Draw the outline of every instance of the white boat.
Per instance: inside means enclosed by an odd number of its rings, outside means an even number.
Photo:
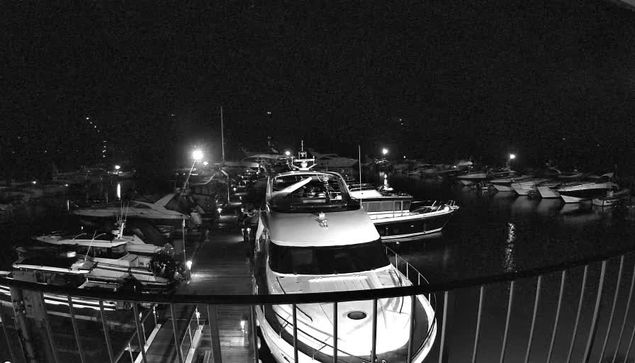
[[[570,183],[563,185],[557,189],[558,192],[566,203],[576,203],[604,195],[609,190],[620,188],[616,183],[612,182],[613,173],[608,173],[603,175],[594,181],[591,181]]]
[[[440,232],[451,218],[452,214],[460,208],[451,201],[447,203],[419,203],[413,204],[412,195],[381,192],[370,185],[358,185],[350,185],[350,193],[352,197],[358,200],[373,222],[383,241],[405,241],[418,239],[425,235]]]
[[[532,176],[521,175],[519,176],[515,176],[499,177],[495,179],[492,179],[488,182],[499,192],[515,192],[511,185],[513,183],[517,183],[528,179]]]
[[[135,236],[123,236],[123,224],[120,230],[115,231],[115,235],[104,233],[92,237],[88,234],[82,234],[74,236],[46,235],[33,238],[48,245],[73,247],[75,252],[96,263],[87,275],[91,280],[107,282],[121,283],[126,279],[133,278],[138,284],[139,292],[159,292],[166,293],[173,292],[177,286],[182,276],[179,271],[178,264],[170,257],[161,255],[163,248],[145,243]],[[38,252],[36,247],[25,248],[25,252]],[[46,249],[39,251],[46,253]]]
[[[359,161],[358,159],[343,157],[333,153],[326,154],[322,154],[312,149],[308,149],[311,154],[315,159],[316,168],[329,170],[336,169],[346,168],[350,168],[356,165]]]
[[[259,216],[255,253],[254,292],[258,294],[288,294],[375,289],[412,285],[410,281],[389,262],[377,231],[368,216],[357,201],[352,198],[342,177],[337,173],[302,170],[282,173],[269,178],[266,193],[266,204]],[[338,302],[337,362],[369,362],[372,348],[373,318],[376,317],[376,349],[377,361],[397,362],[406,360],[409,343],[413,346],[413,362],[421,363],[431,349],[436,335],[435,313],[427,299],[422,295],[417,295],[415,309],[411,311],[411,296],[378,299],[376,312],[371,301]],[[333,303],[296,304],[298,362],[333,362],[334,341],[333,330]],[[264,340],[278,363],[294,362],[294,347],[293,340],[294,322],[292,305],[257,305],[256,309],[259,326]],[[414,331],[410,331],[411,321],[414,317]]]
[[[631,195],[630,189],[621,189],[623,190],[616,191],[612,190],[608,190],[604,196],[597,197],[592,199],[592,203],[597,206],[604,207],[609,207],[617,205],[624,203],[628,201]]]
[[[32,282],[44,285],[61,286],[85,290],[94,290],[117,291],[123,289],[125,285],[121,283],[106,283],[90,280],[89,274],[95,266],[96,262],[80,258],[73,252],[62,255],[51,254],[23,257],[12,264],[13,270],[0,272],[0,276],[4,278]],[[68,311],[68,296],[64,294],[44,293],[44,302],[49,306],[49,310],[62,311]],[[72,301],[74,309],[85,309],[100,310],[99,299],[73,297]],[[103,301],[104,310],[111,311],[130,308],[122,302],[112,301]],[[0,299],[3,304],[11,304],[11,292],[9,286],[0,285]]]
[[[536,185],[536,188],[542,199],[560,199],[561,197],[557,190],[563,183],[562,181],[558,180],[549,180]]]
[[[156,220],[165,220],[178,221],[190,218],[191,210],[197,207],[191,196],[183,195],[179,193],[170,193],[155,201],[148,201],[134,200],[130,202],[122,207],[121,203],[100,204],[78,209],[72,210],[73,214],[83,217],[96,218],[115,218],[122,214],[122,208],[128,218],[140,218]]]
[[[466,186],[470,186],[474,184],[483,183],[489,179],[489,176],[487,172],[470,172],[470,173],[457,176],[457,180],[461,185]]]
[[[540,178],[528,178],[517,182],[513,182],[511,185],[512,189],[520,196],[527,196],[531,192],[537,191],[535,186],[546,181],[550,179]]]

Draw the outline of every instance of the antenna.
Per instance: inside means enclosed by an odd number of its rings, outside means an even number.
[[[221,105],[220,109],[221,129],[221,148],[222,162],[224,165],[225,161],[225,156],[224,137],[224,126],[223,113],[223,109]]]

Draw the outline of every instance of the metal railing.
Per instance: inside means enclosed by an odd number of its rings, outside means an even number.
[[[299,339],[297,306],[301,304],[332,303],[334,317],[338,316],[338,307],[345,302],[366,300],[376,306],[381,299],[402,296],[414,297],[423,294],[433,298],[436,293],[442,303],[436,310],[438,329],[434,348],[426,357],[425,362],[499,361],[626,362],[629,358],[635,337],[635,314],[630,311],[635,283],[635,256],[630,249],[592,258],[528,270],[467,279],[439,284],[427,282],[421,273],[394,252],[387,248],[388,253],[399,270],[413,282],[413,286],[356,291],[276,295],[167,295],[80,291],[64,287],[45,286],[22,281],[0,279],[0,284],[10,285],[13,293],[11,304],[2,307],[2,330],[8,349],[0,352],[1,358],[15,362],[36,362],[89,361],[87,350],[95,348],[95,341],[108,352],[100,356],[101,361],[114,362],[132,361],[151,362],[161,361],[151,354],[153,343],[142,349],[150,339],[148,333],[159,324],[153,309],[170,309],[173,326],[178,327],[176,305],[189,306],[195,313],[188,316],[185,330],[173,329],[173,338],[161,341],[158,333],[153,338],[157,344],[170,345],[178,351],[176,362],[194,361],[198,352],[210,351],[213,362],[221,362],[242,353],[247,361],[258,362],[261,342],[257,336],[256,307],[271,305],[292,305],[291,358],[298,360],[303,342]],[[46,313],[47,306],[42,303],[39,310],[27,304],[38,304],[35,300],[25,301],[22,296],[44,292],[99,299],[102,309],[81,324],[77,315],[89,313],[75,311],[69,298],[70,318],[60,324],[70,324],[73,339],[65,339],[59,333],[60,316],[53,317]],[[112,327],[112,316],[103,310],[103,302],[112,300],[124,301],[133,307],[128,312],[134,327],[123,340],[115,338],[121,333]],[[338,319],[334,319],[332,353],[328,361],[341,362],[345,359],[337,345]],[[377,340],[377,309],[374,309],[371,360],[376,356]],[[235,320],[226,313],[227,309],[243,309]],[[408,347],[408,358],[414,355],[413,348]],[[197,341],[206,341],[205,345],[196,346]],[[206,335],[209,340],[199,338]]]

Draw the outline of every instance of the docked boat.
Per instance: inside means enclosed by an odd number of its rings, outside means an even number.
[[[630,189],[621,189],[623,190],[616,191],[612,190],[608,190],[604,196],[600,196],[592,199],[592,203],[597,206],[604,207],[609,207],[621,204],[628,202],[631,195]]]
[[[22,257],[12,264],[12,271],[0,271],[0,277],[4,278],[37,283],[43,285],[62,286],[84,290],[121,291],[129,285],[123,282],[118,283],[94,281],[88,277],[97,263],[80,257],[73,251],[68,251],[63,254],[44,254]],[[50,309],[68,311],[68,305],[69,297],[64,294],[44,293],[44,301]],[[99,299],[71,297],[74,309],[87,309],[100,310]],[[111,311],[130,308],[121,301],[103,301],[104,310]],[[4,304],[11,304],[11,295],[10,286],[0,285],[0,301]]]
[[[534,178],[529,178],[519,181],[511,183],[512,188],[518,195],[522,196],[526,196],[533,192],[537,190],[536,186],[541,183],[549,180],[545,178],[538,178],[532,177]]]
[[[35,237],[36,241],[43,242],[45,246],[36,246],[22,247],[24,255],[34,254],[36,255],[56,250],[46,247],[53,246],[71,248],[77,253],[96,263],[86,277],[96,281],[119,283],[132,278],[137,284],[139,292],[150,292],[169,293],[174,291],[182,278],[180,267],[171,257],[164,254],[161,247],[145,244],[135,236],[124,236],[118,233],[114,238],[105,233],[100,234],[90,238],[88,234],[83,234],[71,237],[65,237],[54,235],[48,235]],[[129,247],[130,248],[138,253],[130,253]]]
[[[300,170],[278,174],[268,179],[265,206],[260,213],[255,242],[254,277],[254,292],[258,294],[293,294],[376,289],[413,285],[406,277],[389,262],[377,230],[356,199],[352,198],[342,177],[337,173]],[[298,362],[334,362],[334,349],[337,349],[337,362],[369,362],[372,349],[373,319],[376,319],[376,361],[398,362],[407,360],[409,344],[412,346],[412,362],[422,362],[431,349],[436,335],[435,313],[429,301],[422,295],[417,295],[413,312],[411,296],[378,299],[376,311],[372,301],[355,301],[338,303],[337,342],[334,341],[333,303],[318,303],[291,305],[256,305],[257,320],[264,340],[278,363],[294,362],[294,346],[297,347]],[[297,331],[297,344],[294,344],[294,330]]]
[[[148,201],[136,200],[131,201],[125,205],[118,203],[110,203],[93,205],[89,207],[74,209],[72,213],[81,217],[92,218],[115,218],[122,214],[124,208],[127,218],[138,218],[149,219],[157,221],[180,221],[184,219],[190,219],[192,212],[200,214],[198,210],[198,206],[190,196],[178,193],[170,193],[155,201],[151,200]],[[200,218],[194,218],[193,220],[200,220]]]
[[[382,192],[367,184],[351,184],[350,189],[350,196],[358,200],[373,222],[383,241],[388,242],[406,241],[418,239],[425,235],[441,232],[452,216],[459,208],[454,202],[440,203],[436,201],[429,203],[413,202],[413,196],[403,193]]]
[[[492,179],[488,182],[499,192],[514,192],[514,189],[512,187],[512,183],[516,183],[521,182],[532,177],[530,176],[521,175],[519,176],[515,176],[499,177],[495,179]]]
[[[457,176],[457,180],[461,185],[466,186],[470,186],[476,184],[481,184],[485,182],[490,178],[487,172],[468,172],[470,173]]]
[[[563,183],[562,181],[558,180],[549,180],[544,182],[543,182],[536,185],[536,189],[542,199],[560,199],[561,197],[557,190]]]
[[[557,190],[561,196],[565,203],[576,203],[605,195],[607,191],[619,188],[617,184],[612,181],[614,173],[606,173],[594,181],[578,182],[570,183],[560,186]]]

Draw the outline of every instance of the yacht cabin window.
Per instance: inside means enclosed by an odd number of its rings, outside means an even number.
[[[352,273],[372,270],[384,267],[390,264],[380,240],[362,244],[338,246],[318,247],[300,247],[280,246],[273,243],[269,243],[269,264],[272,270],[279,273],[318,275]]]

